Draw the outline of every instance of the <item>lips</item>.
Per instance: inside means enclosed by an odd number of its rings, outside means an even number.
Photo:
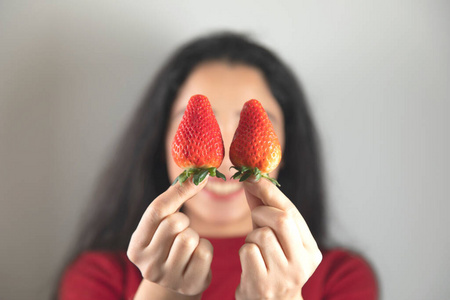
[[[237,182],[228,182],[224,183],[223,181],[212,180],[211,181],[212,177],[208,182],[205,188],[206,191],[212,194],[217,197],[223,198],[227,198],[233,196],[242,190],[243,188],[242,184]]]

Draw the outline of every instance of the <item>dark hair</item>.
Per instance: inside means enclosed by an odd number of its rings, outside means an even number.
[[[252,66],[262,71],[273,95],[281,106],[285,122],[285,150],[278,180],[281,184],[281,189],[301,212],[318,244],[322,245],[325,236],[324,199],[318,143],[316,133],[304,95],[292,72],[270,51],[258,45],[245,36],[231,33],[221,33],[203,37],[185,45],[176,52],[161,69],[136,112],[118,147],[109,166],[105,171],[96,191],[93,196],[92,206],[78,238],[71,260],[85,250],[126,250],[131,236],[146,208],[152,200],[167,189],[170,184],[167,172],[164,144],[170,111],[179,89],[194,68],[203,62],[219,60]]]

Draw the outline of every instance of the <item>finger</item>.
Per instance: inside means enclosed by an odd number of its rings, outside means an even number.
[[[254,181],[244,181],[244,187],[247,193],[251,194],[255,198],[260,200],[263,204],[274,207],[284,210],[292,209],[292,207],[295,207],[291,201],[273,184],[269,181],[263,179],[256,182]]]
[[[304,219],[294,204],[273,184],[267,180],[261,180],[257,182],[244,182],[244,187],[247,193],[252,195],[261,200],[265,205],[274,207],[284,211],[291,215],[294,219],[296,223],[301,236],[303,244],[308,248],[313,248],[318,247]]]
[[[148,246],[144,251],[149,254],[152,260],[158,262],[162,264],[166,261],[168,257],[174,241],[179,234],[184,231],[188,228],[190,222],[188,217],[184,214],[180,212],[175,213],[170,215],[164,219],[162,221],[158,227],[151,241]]]
[[[180,209],[183,204],[203,189],[209,178],[208,174],[207,177],[198,185],[193,184],[192,178],[187,180],[182,184],[176,184],[169,187],[167,191],[162,194],[155,199],[152,204],[154,206],[160,210],[164,216],[172,213]]]
[[[266,266],[268,271],[282,268],[282,267],[287,265],[287,259],[283,250],[275,234],[271,228],[267,227],[262,227],[252,231],[246,238],[246,243],[253,243],[259,246],[261,254]]]
[[[200,237],[198,245],[195,249],[188,263],[184,273],[184,278],[188,280],[195,280],[201,283],[202,281],[205,285],[209,285],[211,278],[211,264],[213,256],[213,247],[211,243],[207,240]]]
[[[298,256],[301,251],[300,247],[302,247],[302,238],[295,220],[285,211],[269,206],[261,206],[256,208],[252,212],[252,219],[254,224],[258,227],[268,227],[273,230],[287,259],[290,260]]]
[[[192,179],[186,180],[182,185],[176,184],[172,186],[167,190],[156,198],[147,208],[142,217],[131,239],[134,245],[138,247],[145,248],[150,242],[159,224],[165,217],[178,211],[183,204],[199,192],[205,186],[208,176],[197,186],[193,184]]]
[[[261,253],[260,249],[257,244],[253,243],[246,243],[240,248],[239,253],[242,270],[242,277],[245,281],[245,278],[253,278],[257,279],[267,275],[267,267]]]
[[[193,229],[188,227],[183,231],[178,234],[175,238],[171,248],[168,255],[165,266],[169,273],[175,275],[174,277],[178,279],[183,275],[189,261],[192,255],[199,244],[199,236]]]
[[[259,227],[269,226],[274,232],[288,261],[290,262],[303,261],[303,266],[307,261],[312,262],[314,269],[319,265],[322,259],[322,254],[317,245],[315,240],[304,242],[302,235],[298,228],[299,228],[293,217],[284,211],[268,206],[260,206],[252,211],[252,219],[254,224]]]
[[[260,206],[264,205],[264,203],[257,197],[251,193],[246,190],[248,189],[244,189],[244,190],[248,205],[251,211],[257,207]]]

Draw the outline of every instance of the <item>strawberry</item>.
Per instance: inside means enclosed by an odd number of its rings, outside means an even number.
[[[187,106],[172,143],[172,156],[176,164],[185,170],[174,180],[174,185],[178,180],[181,184],[193,175],[193,182],[197,185],[205,179],[208,173],[212,176],[215,176],[226,180],[224,175],[217,170],[224,158],[224,146],[220,129],[207,97],[202,95],[195,95],[190,98]]]
[[[234,135],[230,148],[230,159],[234,166],[232,167],[239,171],[232,176],[232,179],[239,179],[241,182],[247,179],[253,174],[258,181],[262,176],[278,186],[280,186],[278,182],[273,178],[269,177],[268,173],[274,170],[280,162],[282,154],[281,147],[272,125],[264,109],[258,100],[252,99],[245,103],[241,112],[239,124]]]

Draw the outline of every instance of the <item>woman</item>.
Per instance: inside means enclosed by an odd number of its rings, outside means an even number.
[[[324,299],[375,299],[377,294],[376,281],[369,267],[361,258],[343,250],[324,248],[325,236],[324,199],[316,134],[304,97],[292,73],[277,57],[267,50],[242,36],[231,34],[218,34],[196,40],[182,47],[165,65],[159,73],[125,134],[118,151],[95,196],[95,206],[82,231],[71,259],[62,278],[58,293],[61,299],[207,299]],[[172,159],[170,153],[171,142],[188,100],[193,94],[204,94],[209,98],[220,127],[227,153],[239,119],[239,113],[245,101],[255,98],[260,101],[270,117],[283,149],[283,160],[279,168],[270,174],[282,184],[280,189],[266,180],[241,182],[230,180],[223,182],[210,177],[197,187],[189,181],[182,185],[169,185],[181,172]],[[219,171],[231,178],[231,163],[227,154]]]

